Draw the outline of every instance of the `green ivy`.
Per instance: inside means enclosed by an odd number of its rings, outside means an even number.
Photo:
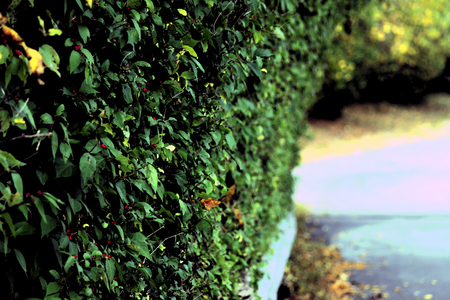
[[[89,1],[75,0],[16,0],[0,7],[3,34],[0,49],[0,111],[1,121],[0,162],[4,169],[0,175],[0,232],[0,250],[5,258],[0,263],[3,296],[13,299],[197,299],[237,299],[241,274],[249,271],[255,291],[261,275],[262,256],[277,233],[274,228],[291,208],[292,181],[290,172],[299,162],[298,137],[306,130],[305,111],[313,102],[323,80],[324,66],[321,62],[324,52],[330,45],[334,27],[351,6],[349,1],[290,1],[266,2],[255,0],[236,1],[202,0],[173,1],[111,0]]]

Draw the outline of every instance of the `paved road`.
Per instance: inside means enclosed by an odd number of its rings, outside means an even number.
[[[332,158],[305,164],[292,173],[300,178],[294,195],[295,201],[309,206],[319,230],[315,233],[317,237],[323,237],[326,241],[340,246],[343,257],[348,260],[369,262],[371,266],[363,270],[353,272],[352,280],[382,287],[381,293],[389,293],[389,299],[421,299],[450,300],[450,138],[435,140],[429,140],[337,158]]]

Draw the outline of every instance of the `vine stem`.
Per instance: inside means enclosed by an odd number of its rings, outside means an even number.
[[[35,138],[48,137],[53,135],[52,131],[51,133],[36,134],[32,135],[27,135],[23,134],[20,136],[12,138],[8,140],[2,141],[0,141],[0,143],[2,143],[19,139],[28,138]]]
[[[185,233],[186,232],[182,232],[177,234],[176,234],[166,238],[155,248],[150,255],[154,255],[153,254],[165,241],[169,239]]]

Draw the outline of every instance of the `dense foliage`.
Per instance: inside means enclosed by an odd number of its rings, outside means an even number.
[[[440,74],[444,68],[446,59],[450,56],[450,52],[447,45],[450,29],[450,18],[447,12],[450,8],[450,2],[443,0],[413,0],[409,1],[372,1],[362,9],[351,12],[348,19],[344,20],[335,27],[334,46],[328,49],[326,62],[329,66],[326,77],[327,85],[333,88],[331,94],[340,89],[350,89],[352,98],[369,98],[371,94],[384,100],[400,101],[403,96],[412,98],[425,91],[425,82]],[[381,82],[386,84],[375,86],[366,93],[363,92],[372,82]]]
[[[15,0],[0,5],[2,32],[0,51],[0,109],[1,123],[0,162],[4,170],[0,174],[0,236],[2,296],[13,299],[126,299],[139,298],[180,299],[211,298],[236,299],[242,273],[250,274],[254,289],[260,276],[261,258],[275,234],[276,225],[291,208],[291,169],[298,164],[298,136],[306,129],[305,111],[313,102],[324,76],[323,53],[329,46],[336,23],[352,5],[349,1],[282,1],[265,3],[255,0],[240,1],[198,0],[181,1],[121,0]]]

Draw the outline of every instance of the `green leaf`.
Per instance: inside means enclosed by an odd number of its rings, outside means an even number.
[[[133,63],[132,66],[147,67],[151,67],[150,63],[149,63],[145,61],[137,61]]]
[[[221,139],[221,132],[217,130],[215,131],[210,133],[213,139],[217,146],[218,144],[219,146],[219,143]]]
[[[254,55],[257,56],[264,57],[268,57],[273,55],[273,53],[267,49],[263,49],[259,48],[255,51]]]
[[[3,217],[10,229],[13,236],[16,237],[15,228],[14,224],[9,213],[2,213],[4,214],[0,215],[1,216]]]
[[[16,190],[20,195],[22,198],[23,196],[23,184],[21,176],[17,173],[11,173],[12,178],[13,180],[14,186]]]
[[[45,237],[43,236],[49,233],[54,229],[56,228],[57,224],[57,220],[48,215],[46,215],[46,218],[47,222],[44,221],[44,217],[41,221],[41,238]]]
[[[33,197],[34,199],[34,203],[38,211],[41,216],[42,220],[45,222],[47,222],[47,218],[46,217],[43,203],[39,198],[35,197]]]
[[[31,235],[35,233],[36,231],[36,229],[27,222],[20,222],[15,224],[16,235]]]
[[[126,190],[125,183],[122,181],[118,181],[115,186],[116,186],[117,191],[119,195],[122,200],[127,201],[126,196]]]
[[[111,282],[114,280],[116,269],[114,262],[110,260],[106,260],[105,265],[106,271],[108,278]]]
[[[85,55],[87,59],[90,63],[95,63],[94,58],[90,51],[88,49],[84,48],[82,48],[81,51],[84,55],[85,53]]]
[[[74,50],[73,50],[69,58],[70,66],[70,73],[73,73],[78,67],[80,65],[82,56],[78,51]]]
[[[255,74],[256,75],[259,77],[263,76],[262,75],[262,73],[257,64],[252,62],[246,62],[246,63],[249,67]]]
[[[198,57],[194,49],[191,47],[187,45],[183,45],[182,48],[186,50],[189,54],[196,58]]]
[[[147,167],[148,173],[147,179],[149,184],[151,185],[154,191],[156,191],[158,184],[158,176],[157,171],[152,165],[148,165]]]
[[[72,150],[70,145],[64,142],[63,141],[60,145],[60,151],[63,156],[64,161],[67,161],[70,157],[72,153]]]
[[[46,296],[53,295],[51,294],[59,293],[59,291],[61,288],[58,284],[57,282],[50,282],[47,286],[46,292]]]
[[[56,160],[55,166],[56,174],[56,178],[67,177],[69,177],[73,175],[76,171],[76,167],[69,161],[65,162],[62,157],[57,157]]]
[[[88,27],[82,25],[78,25],[78,29],[80,36],[82,39],[84,44],[88,43],[87,42],[88,37],[90,37],[90,33]]]
[[[187,161],[187,155],[188,155],[186,150],[182,148],[180,149],[178,149],[177,152],[183,159]]]
[[[152,14],[156,11],[155,10],[153,2],[150,0],[145,0],[147,7]]]
[[[38,170],[36,170],[36,173],[42,185],[46,185],[45,184],[48,180],[49,179],[49,175],[45,172]]]
[[[60,58],[58,54],[54,49],[52,46],[45,44],[46,45],[42,45],[39,49],[39,53],[42,55],[45,66],[47,67],[54,72],[60,77],[61,77],[61,75],[58,69],[59,69]]]
[[[122,84],[122,89],[125,101],[128,103],[132,103],[133,101],[133,99],[131,89],[129,85],[127,84]]]
[[[0,162],[7,171],[9,172],[9,167],[14,165],[19,166],[20,166],[19,162],[16,160],[14,156],[9,153],[5,151],[1,151],[0,149]]]
[[[236,145],[236,142],[234,137],[232,133],[228,133],[225,137],[228,144],[231,150],[235,150],[234,149]]]
[[[40,118],[42,123],[45,124],[53,124],[54,122],[52,117],[49,113],[45,113],[40,116]]]
[[[194,73],[195,72],[189,71],[184,71],[180,76],[186,79],[194,79],[196,77]]]
[[[61,276],[60,275],[57,271],[52,269],[53,270],[49,270],[49,272],[56,280],[60,279]]]
[[[62,104],[57,108],[56,114],[57,116],[61,116],[62,114],[65,110],[65,106],[66,105]]]
[[[88,153],[84,153],[81,158],[80,161],[79,166],[81,173],[82,177],[86,180],[90,179],[93,175],[96,169],[96,163],[97,165],[96,159],[92,155]]]
[[[55,159],[56,153],[57,150],[58,152],[58,136],[55,131],[54,133],[53,131],[52,138],[52,149],[53,159]]]
[[[127,6],[131,8],[137,8],[141,6],[142,4],[142,0],[127,0]]]
[[[180,210],[181,210],[183,217],[183,221],[186,222],[191,218],[192,214],[187,205],[183,200],[179,199]]]
[[[25,259],[23,255],[19,250],[15,249],[14,250],[15,254],[18,261],[20,265],[24,271],[28,278],[27,272],[26,263]]]

